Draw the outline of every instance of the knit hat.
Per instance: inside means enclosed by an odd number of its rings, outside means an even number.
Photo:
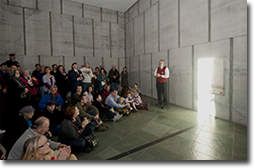
[[[49,101],[48,103],[47,101],[47,106],[57,105],[56,104],[56,102],[54,101]]]
[[[30,106],[26,106],[22,108],[19,112],[20,114],[25,113],[30,113],[36,110],[32,108],[34,107]]]

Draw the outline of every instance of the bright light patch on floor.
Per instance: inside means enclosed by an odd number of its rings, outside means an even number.
[[[213,70],[213,64],[214,58],[206,58],[202,59],[199,59],[198,62],[198,103],[197,101],[198,108],[198,112],[204,114],[215,116],[215,104],[214,100],[215,96],[210,93],[211,87],[212,78]]]

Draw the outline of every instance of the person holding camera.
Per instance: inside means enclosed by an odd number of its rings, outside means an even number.
[[[122,88],[127,87],[128,87],[128,74],[127,69],[128,68],[124,67],[122,72],[121,73],[121,84]]]

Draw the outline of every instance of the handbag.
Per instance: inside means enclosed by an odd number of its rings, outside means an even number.
[[[89,151],[94,150],[94,146],[95,148],[98,144],[98,139],[93,132],[92,134],[88,136],[84,136],[85,142],[86,140],[85,151],[91,152]]]

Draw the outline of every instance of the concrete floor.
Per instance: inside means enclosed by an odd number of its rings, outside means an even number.
[[[247,127],[239,125],[222,120],[207,116],[201,116],[196,112],[171,105],[165,110],[155,106],[156,100],[151,98],[143,97],[144,102],[150,101],[151,103],[148,111],[141,110],[114,122],[103,120],[110,127],[103,132],[95,131],[96,135],[99,139],[99,144],[94,150],[89,153],[85,153],[83,152],[76,154],[79,160],[105,160],[109,159],[116,160],[247,160]]]

